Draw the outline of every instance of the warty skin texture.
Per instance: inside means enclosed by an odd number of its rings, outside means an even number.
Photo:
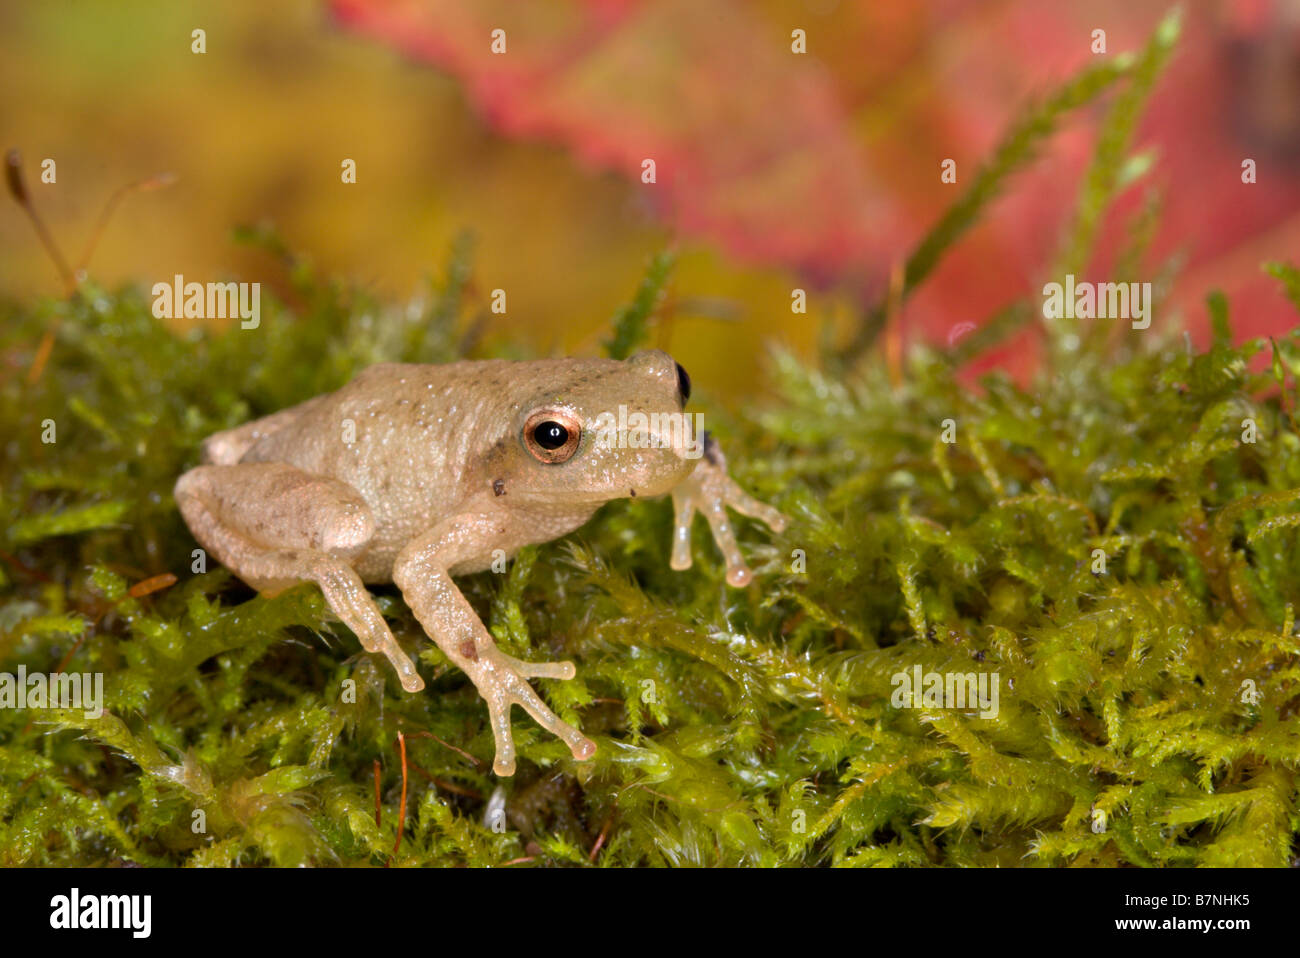
[[[197,540],[242,580],[269,594],[304,581],[317,582],[332,610],[356,633],[364,648],[387,655],[408,692],[424,688],[414,664],[393,637],[364,584],[394,581],[429,636],[472,679],[488,705],[496,746],[495,771],[508,776],[516,767],[508,711],[516,703],[566,743],[579,761],[594,755],[595,744],[555,716],[526,681],[531,677],[573,678],[573,663],[525,663],[501,652],[451,576],[487,569],[499,555],[513,556],[522,546],[553,540],[579,527],[609,499],[672,493],[675,509],[672,567],[690,566],[689,528],[696,510],[703,511],[727,563],[727,582],[738,587],[751,581],[726,513],[727,506],[782,530],[781,513],[747,495],[727,476],[724,457],[712,440],[666,424],[682,420],[690,379],[666,353],[646,350],[627,359],[555,359],[524,362],[466,361],[442,366],[387,364],[370,367],[338,391],[209,438],[203,446],[203,464],[179,477],[175,491],[178,506]],[[633,442],[602,442],[597,417],[616,417],[623,412],[653,414],[660,432]]]

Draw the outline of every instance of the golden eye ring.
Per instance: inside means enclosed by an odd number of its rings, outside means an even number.
[[[523,441],[530,453],[541,462],[548,464],[559,464],[565,462],[575,454],[581,439],[581,424],[569,413],[554,409],[540,409],[529,415],[523,429]]]

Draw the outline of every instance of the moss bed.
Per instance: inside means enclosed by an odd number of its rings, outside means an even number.
[[[192,573],[194,544],[169,495],[206,434],[338,386],[366,364],[385,359],[439,362],[474,353],[460,256],[421,306],[384,307],[298,271],[296,307],[270,302],[259,330],[174,337],[153,318],[144,295],[86,289],[74,300],[4,307],[3,468],[0,670],[103,672],[105,713],[0,708],[0,859],[6,864],[816,864],[1286,864],[1296,852],[1297,668],[1296,596],[1300,596],[1300,443],[1294,419],[1300,335],[1231,347],[1225,304],[1212,297],[1218,337],[1206,353],[1150,331],[1075,354],[1024,390],[995,375],[974,389],[957,382],[960,356],[916,349],[898,369],[873,356],[835,371],[772,352],[769,398],[740,418],[702,397],[741,482],[794,520],[781,536],[741,523],[757,584],[729,590],[702,522],[696,529],[696,567],[682,574],[668,569],[670,506],[665,500],[613,502],[575,536],[524,552],[504,575],[468,576],[461,584],[504,648],[523,657],[574,658],[579,679],[538,683],[551,704],[600,743],[596,760],[576,765],[561,745],[516,711],[520,774],[496,780],[485,708],[471,685],[424,636],[393,588],[379,588],[383,609],[430,682],[412,696],[330,616],[314,586],[260,598],[220,568]],[[893,676],[916,668],[939,673],[997,673],[1002,693],[996,718],[967,709],[895,707]],[[32,356],[47,330],[56,330],[49,361],[31,383]],[[618,322],[623,333],[654,302],[644,289]]]

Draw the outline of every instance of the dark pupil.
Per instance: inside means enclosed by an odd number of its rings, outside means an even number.
[[[568,430],[562,425],[554,421],[545,421],[537,426],[534,433],[536,442],[544,449],[551,450],[560,448],[568,441],[569,435]]]
[[[690,378],[685,369],[678,363],[676,366],[679,392],[683,403],[690,398],[691,390],[691,383]]]

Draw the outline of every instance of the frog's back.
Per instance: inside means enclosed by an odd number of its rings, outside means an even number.
[[[513,408],[511,368],[518,364],[498,359],[437,365],[409,364],[380,364],[369,367],[336,392],[305,405],[301,414],[253,444],[242,457],[242,462],[278,462],[347,483],[361,493],[375,514],[381,529],[397,521],[425,519],[458,497],[472,465],[504,434],[511,417],[503,411]]]

